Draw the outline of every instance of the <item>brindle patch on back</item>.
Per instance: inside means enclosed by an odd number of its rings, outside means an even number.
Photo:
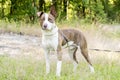
[[[65,36],[69,41],[73,41],[76,45],[80,45],[80,48],[87,48],[87,44],[86,40],[84,36],[80,31],[73,29],[63,29],[61,30]],[[65,45],[66,43],[65,38],[64,40],[63,36],[61,36],[62,38],[62,45]]]

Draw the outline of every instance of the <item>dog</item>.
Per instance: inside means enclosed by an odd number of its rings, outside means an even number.
[[[57,52],[57,61],[56,76],[60,76],[61,74],[62,58],[62,47],[66,45],[67,48],[68,46],[68,50],[71,58],[73,62],[74,67],[73,70],[74,71],[76,70],[78,63],[77,59],[76,58],[76,52],[78,49],[79,47],[81,50],[81,52],[84,57],[88,63],[89,65],[90,71],[93,72],[94,72],[94,69],[90,60],[88,53],[87,44],[86,40],[84,36],[79,30],[71,29],[65,29],[59,30],[56,24],[55,25],[56,14],[55,7],[53,6],[51,6],[50,11],[50,13],[41,12],[37,12],[37,16],[38,16],[41,27],[42,35],[42,45],[45,53],[46,67],[46,73],[47,75],[50,71],[50,65],[49,54],[51,50],[53,50]]]

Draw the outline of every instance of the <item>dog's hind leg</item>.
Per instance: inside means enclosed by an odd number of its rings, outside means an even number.
[[[78,62],[76,56],[76,52],[78,48],[79,47],[73,46],[69,46],[69,49],[68,47],[69,50],[68,49],[69,53],[70,57],[72,60],[74,66],[73,71],[74,73],[76,71],[78,64]]]
[[[91,62],[89,57],[87,48],[83,47],[81,47],[81,52],[84,57],[85,58],[89,65],[90,70],[93,74],[94,70],[94,69]]]

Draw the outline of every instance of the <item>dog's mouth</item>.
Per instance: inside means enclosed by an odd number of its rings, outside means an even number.
[[[52,29],[53,28],[50,29],[42,27],[42,30],[47,31],[51,31]]]
[[[48,30],[46,28],[42,27],[42,30]]]

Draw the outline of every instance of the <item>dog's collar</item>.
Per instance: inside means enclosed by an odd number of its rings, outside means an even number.
[[[52,36],[57,34],[57,30],[56,32],[49,34],[45,34],[45,36]]]

